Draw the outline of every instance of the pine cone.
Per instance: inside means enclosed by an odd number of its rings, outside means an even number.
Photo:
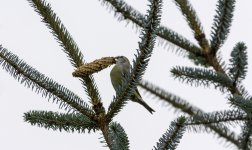
[[[108,67],[113,64],[115,64],[116,61],[115,61],[114,57],[102,57],[101,59],[97,59],[94,61],[90,63],[86,63],[76,69],[72,74],[74,77],[82,77],[87,76],[100,71]]]

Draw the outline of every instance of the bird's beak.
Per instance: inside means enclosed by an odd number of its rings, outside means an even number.
[[[118,60],[118,57],[114,57],[115,62],[119,61]]]
[[[116,56],[118,57],[114,57],[114,58],[117,63],[118,60],[121,56]]]

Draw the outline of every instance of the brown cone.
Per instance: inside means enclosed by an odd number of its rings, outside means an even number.
[[[108,67],[113,64],[115,64],[116,61],[115,61],[114,57],[102,57],[101,59],[97,59],[94,61],[90,63],[86,63],[76,69],[72,74],[74,77],[81,77],[93,74],[94,73],[98,72]]]

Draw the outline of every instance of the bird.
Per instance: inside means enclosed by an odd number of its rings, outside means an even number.
[[[122,81],[124,80],[125,76],[129,76],[130,74],[131,67],[130,62],[127,57],[123,56],[118,56],[116,57],[115,58],[116,64],[115,64],[110,73],[111,82],[116,92],[118,92],[118,90],[122,85]],[[136,89],[133,94],[133,95],[130,96],[130,100],[138,103],[144,107],[152,114],[154,112],[155,112],[142,98],[137,88]]]

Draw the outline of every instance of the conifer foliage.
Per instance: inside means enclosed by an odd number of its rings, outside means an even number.
[[[211,39],[207,39],[201,23],[194,9],[189,0],[174,0],[174,2],[181,12],[193,33],[194,37],[198,44],[195,44],[178,33],[160,24],[163,0],[149,0],[148,9],[146,15],[142,14],[129,5],[123,0],[99,0],[114,12],[119,21],[126,20],[138,26],[141,30],[139,46],[135,53],[135,57],[130,75],[126,76],[119,91],[107,109],[104,108],[101,97],[92,74],[101,71],[115,62],[114,57],[104,57],[96,60],[90,63],[86,63],[82,53],[66,28],[48,3],[44,0],[27,0],[34,9],[41,17],[42,20],[50,30],[75,69],[73,76],[78,77],[83,85],[84,89],[90,100],[89,104],[76,94],[38,71],[7,49],[0,45],[0,64],[4,70],[12,76],[18,81],[35,92],[50,100],[59,104],[62,109],[66,110],[66,113],[61,113],[49,111],[39,111],[35,110],[24,113],[24,121],[32,125],[36,125],[43,128],[61,131],[84,133],[92,131],[102,133],[104,142],[109,149],[114,150],[126,150],[130,149],[130,142],[124,129],[118,122],[113,122],[113,118],[123,109],[130,97],[138,86],[161,101],[163,101],[179,111],[187,115],[181,116],[172,122],[169,128],[160,138],[154,148],[156,150],[165,150],[176,149],[181,139],[187,130],[192,130],[196,132],[205,131],[211,132],[215,134],[220,138],[231,144],[238,149],[247,150],[252,149],[252,98],[241,84],[247,75],[248,63],[247,48],[246,44],[242,42],[238,42],[231,51],[231,54],[227,69],[223,64],[221,58],[218,54],[227,38],[232,24],[235,0],[218,0],[215,14],[212,26]],[[232,109],[207,113],[193,105],[176,95],[169,92],[146,80],[141,80],[151,58],[155,42],[157,36],[169,43],[178,47],[180,51],[187,55],[198,67],[182,66],[175,66],[170,70],[173,77],[189,85],[211,87],[222,92],[228,93],[227,99]],[[227,128],[230,123],[242,127],[242,131],[239,135]]]

